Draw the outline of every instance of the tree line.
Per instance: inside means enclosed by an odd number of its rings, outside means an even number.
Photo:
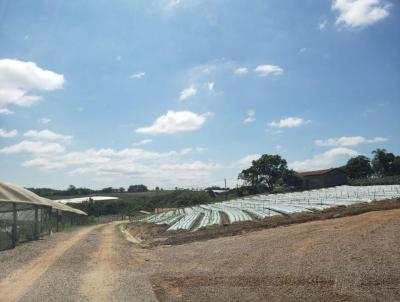
[[[126,189],[123,187],[117,188],[109,187],[103,188],[99,190],[94,190],[89,188],[81,187],[77,187],[71,184],[66,190],[60,190],[48,188],[26,188],[29,190],[39,195],[44,197],[61,196],[78,196],[96,194],[119,193],[124,193],[129,192],[127,193],[146,192],[150,190],[145,185],[141,184],[131,185]],[[158,187],[156,187],[155,191],[163,191]]]
[[[382,177],[386,177],[391,176],[400,175],[400,156],[397,156],[390,152],[388,152],[384,149],[377,149],[372,152],[373,158],[371,159],[366,156],[360,155],[352,158],[348,160],[347,164],[343,167],[345,171],[349,178],[354,179],[363,179],[373,177],[377,178]]]
[[[241,171],[238,178],[244,181],[244,186],[238,189],[238,195],[266,192],[272,192],[278,188],[284,191],[300,190],[304,188],[303,184],[303,180],[301,176],[293,170],[288,168],[287,161],[279,155],[274,155],[264,154],[258,159],[253,161],[250,167]],[[371,160],[363,154],[352,158],[343,166],[339,168],[346,173],[349,181],[359,185],[366,184],[382,183],[381,179],[387,177],[392,177],[400,175],[400,157],[388,152],[384,149],[377,149],[371,152],[373,156]],[[400,183],[400,177],[396,178],[392,178],[390,183],[396,182]],[[370,179],[374,181],[365,181]]]

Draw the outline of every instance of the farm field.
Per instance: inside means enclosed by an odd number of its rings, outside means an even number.
[[[398,301],[400,297],[399,279],[400,245],[400,209],[370,212],[360,215],[262,230],[240,235],[214,239],[181,245],[159,246],[150,249],[142,248],[125,240],[119,233],[116,223],[80,228],[68,233],[58,233],[46,240],[30,243],[0,253],[0,289],[3,301],[41,301],[45,296],[48,301],[159,301],[355,301]]]
[[[228,216],[228,222],[232,223],[262,219],[275,216],[320,210],[341,206],[347,206],[365,202],[377,201],[387,199],[400,197],[400,185],[384,185],[380,186],[366,186],[362,187],[348,186],[341,186],[330,188],[282,194],[257,195],[221,202],[184,208],[149,216],[140,220],[144,222],[169,225],[168,230],[190,230],[195,231],[203,227],[209,226],[222,223],[221,214]]]

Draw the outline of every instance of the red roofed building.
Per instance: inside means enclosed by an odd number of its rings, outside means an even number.
[[[304,181],[304,189],[312,189],[328,187],[337,186],[346,184],[347,180],[347,176],[341,169],[337,168],[331,168],[329,169],[313,171],[299,172],[295,174],[302,177]]]

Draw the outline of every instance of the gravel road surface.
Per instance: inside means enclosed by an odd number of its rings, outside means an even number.
[[[119,231],[116,223],[80,228],[68,233],[58,233],[46,239],[22,245],[13,250],[0,252],[0,301],[297,301],[400,301],[400,209],[367,213],[361,215],[262,230],[236,236],[219,238],[174,246],[160,246],[149,249],[143,249],[125,239]]]

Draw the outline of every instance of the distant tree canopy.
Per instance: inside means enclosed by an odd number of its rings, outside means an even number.
[[[344,167],[344,170],[350,179],[360,179],[367,178],[371,176],[380,177],[387,177],[391,176],[400,175],[400,156],[396,156],[392,153],[388,152],[384,149],[377,149],[372,152],[373,156],[371,161],[368,157],[362,155],[349,159],[347,163]]]
[[[384,149],[377,149],[373,151],[372,150],[373,157],[371,163],[372,161],[372,167],[376,175],[381,176],[391,176],[395,174],[395,161],[396,157],[393,153],[389,153]]]
[[[130,192],[147,192],[148,190],[148,189],[145,185],[141,184],[137,185],[131,185],[129,186],[127,191]]]
[[[302,179],[298,176],[297,176],[293,170],[289,170],[287,166],[287,161],[278,155],[274,155],[264,154],[259,159],[252,161],[252,165],[248,169],[244,169],[239,175],[239,178],[243,180],[248,185],[255,187],[264,187],[267,191],[271,191],[276,184],[282,184],[288,186],[293,186],[297,187],[302,185]]]
[[[347,163],[344,168],[345,171],[347,175],[351,178],[366,178],[370,176],[373,172],[370,159],[368,157],[361,155],[358,156],[350,159],[349,159]]]

